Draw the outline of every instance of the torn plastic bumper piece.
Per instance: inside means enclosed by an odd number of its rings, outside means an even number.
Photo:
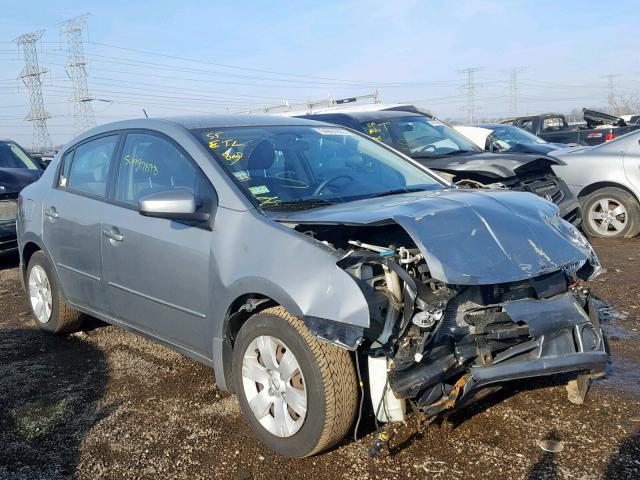
[[[302,319],[313,335],[320,340],[329,342],[351,351],[355,351],[359,346],[363,340],[364,334],[364,328],[362,327],[311,316],[303,316]]]
[[[588,303],[587,312],[578,304],[572,295],[566,294],[547,300],[529,300],[513,302],[504,306],[512,320],[526,322],[536,339],[527,343],[528,352],[523,355],[496,357],[492,366],[474,366],[470,368],[471,377],[464,387],[463,397],[473,390],[492,384],[527,378],[572,372],[598,375],[606,369],[608,357],[596,310],[591,301]]]

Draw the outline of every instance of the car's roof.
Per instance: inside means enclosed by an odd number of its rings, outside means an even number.
[[[281,117],[270,115],[238,115],[229,114],[225,115],[205,115],[162,117],[141,118],[124,120],[102,124],[84,132],[72,140],[69,144],[75,144],[93,136],[116,130],[137,129],[159,129],[163,130],[186,129],[214,129],[228,127],[245,127],[256,126],[260,127],[271,126],[301,126],[305,125],[330,126],[326,123],[307,119]]]
[[[414,117],[425,117],[425,115],[419,113],[396,110],[381,110],[379,111],[361,111],[341,112],[321,113],[305,115],[306,118],[322,118],[326,116],[335,116],[339,115],[352,118],[360,122],[383,120],[395,118]]]
[[[508,127],[519,128],[513,125],[507,125],[496,123],[483,123],[481,124],[477,124],[473,125],[474,127],[487,128],[489,129],[494,128],[503,128]]]
[[[301,119],[294,117],[283,117],[272,115],[239,115],[228,114],[224,115],[205,115],[183,116],[157,118],[154,120],[164,120],[179,124],[188,129],[207,128],[250,126],[271,126],[284,125],[288,126],[305,125],[312,123],[321,123],[310,120]]]

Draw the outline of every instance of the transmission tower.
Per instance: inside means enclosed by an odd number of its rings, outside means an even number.
[[[614,81],[618,74],[609,74],[605,76],[608,80],[608,95],[607,97],[608,105],[612,112],[612,113],[616,114],[613,112],[615,105],[615,88]]]
[[[458,73],[465,74],[467,78],[466,86],[467,94],[467,123],[471,125],[472,124],[476,123],[477,118],[476,111],[476,107],[475,100],[476,92],[475,73],[483,68],[481,67],[472,67],[464,69],[458,71]]]
[[[32,150],[35,152],[43,152],[51,148],[51,139],[48,131],[46,121],[52,116],[45,110],[42,92],[42,76],[46,73],[46,69],[41,69],[38,62],[37,47],[37,43],[41,38],[44,33],[44,30],[24,34],[14,40],[23,51],[25,60],[25,65],[18,78],[22,79],[28,90],[30,99],[30,112],[24,119],[32,122],[33,130]]]
[[[509,110],[509,116],[513,117],[517,116],[518,86],[518,75],[524,72],[526,68],[518,67],[514,67],[509,70],[509,97],[510,101]]]
[[[73,85],[73,93],[70,100],[73,104],[74,114],[74,134],[77,134],[96,125],[95,118],[91,103],[94,98],[89,95],[87,79],[88,73],[87,69],[88,63],[84,55],[83,44],[83,29],[86,29],[86,19],[87,15],[83,15],[68,20],[61,25],[61,34],[66,37],[68,53],[68,58],[66,66],[66,71]]]

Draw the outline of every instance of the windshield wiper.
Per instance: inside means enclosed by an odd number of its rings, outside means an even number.
[[[322,198],[310,198],[306,199],[301,199],[289,201],[284,201],[260,204],[260,208],[267,210],[290,210],[305,209],[316,208],[324,206],[333,205],[336,203]]]
[[[424,188],[399,188],[401,189],[396,189],[376,194],[365,198],[375,198],[394,195],[398,194],[409,193],[421,192],[426,191]]]

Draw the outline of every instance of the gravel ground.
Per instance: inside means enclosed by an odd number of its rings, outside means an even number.
[[[91,479],[150,478],[202,479],[223,476],[231,479],[342,478],[374,479],[429,478],[512,478],[640,479],[640,238],[634,240],[593,242],[608,273],[591,284],[598,298],[612,354],[608,376],[595,382],[583,406],[568,403],[563,385],[549,381],[523,382],[510,385],[481,402],[419,433],[411,425],[401,428],[389,452],[374,461],[367,458],[366,451],[374,432],[369,418],[364,422],[363,439],[356,443],[351,439],[326,454],[296,461],[277,456],[258,443],[243,420],[235,397],[218,390],[211,370],[160,345],[96,321],[89,321],[84,331],[65,337],[47,337],[38,332],[27,312],[27,300],[20,287],[15,258],[0,258],[0,479]],[[545,453],[538,444],[545,440],[561,441],[562,452]]]

